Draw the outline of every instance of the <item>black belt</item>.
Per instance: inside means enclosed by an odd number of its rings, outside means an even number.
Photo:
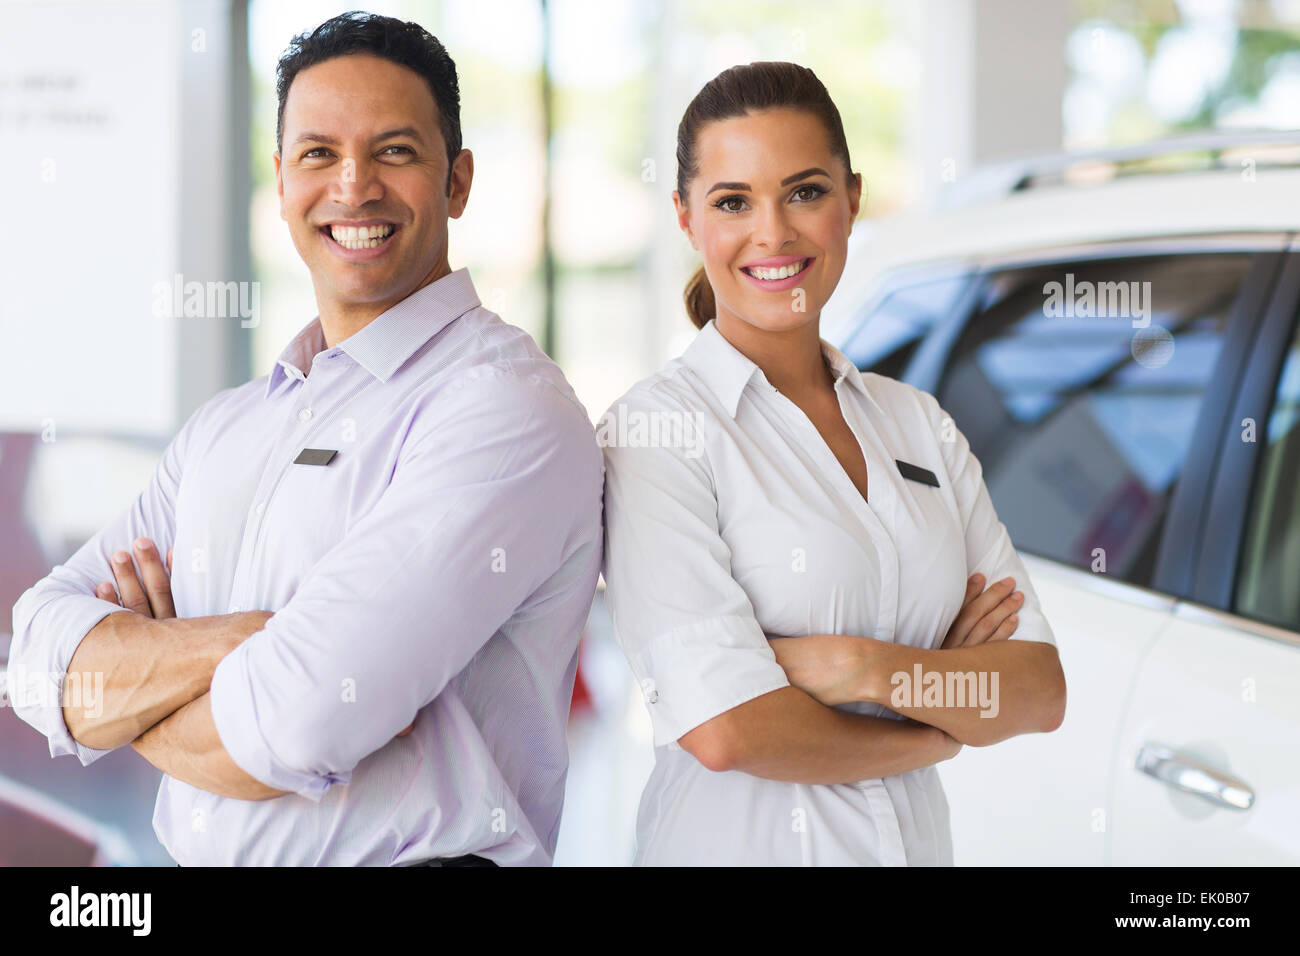
[[[499,865],[486,858],[472,854],[467,854],[462,856],[445,858],[436,858],[406,865],[419,867],[428,866],[477,866],[494,867]]]

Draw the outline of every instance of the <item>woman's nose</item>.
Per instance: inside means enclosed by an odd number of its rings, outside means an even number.
[[[778,250],[796,238],[797,234],[786,216],[785,211],[780,205],[767,207],[757,218],[753,238],[754,244],[770,250]]]

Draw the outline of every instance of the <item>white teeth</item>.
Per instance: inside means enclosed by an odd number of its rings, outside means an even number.
[[[745,271],[758,279],[766,281],[774,281],[790,277],[799,273],[805,268],[807,260],[802,260],[786,266],[778,268],[749,267]]]
[[[393,232],[395,227],[391,225],[360,227],[330,225],[330,234],[336,242],[348,249],[356,249],[373,248],[379,245]]]

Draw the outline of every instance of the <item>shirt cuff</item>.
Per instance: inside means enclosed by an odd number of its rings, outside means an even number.
[[[6,670],[6,694],[17,716],[47,737],[51,756],[76,755],[84,767],[112,751],[86,747],[74,739],[68,730],[63,713],[63,704],[86,709],[89,716],[98,716],[103,706],[103,674],[76,675],[68,681],[67,669],[78,647],[89,631],[110,614],[125,610],[120,605],[86,594],[64,594],[51,600],[37,611],[25,627],[20,625],[15,611],[15,633]]]
[[[764,693],[789,686],[789,680],[756,621],[746,617],[709,618],[678,627],[654,640],[638,657],[641,690],[652,721],[655,746],[672,744],[687,732],[714,717]]]
[[[245,653],[246,641],[221,660],[214,671],[209,691],[211,712],[217,733],[225,749],[237,766],[250,776],[271,788],[294,793],[318,802],[328,788],[336,784],[348,784],[351,772],[317,774],[288,767],[274,755],[260,727]]]

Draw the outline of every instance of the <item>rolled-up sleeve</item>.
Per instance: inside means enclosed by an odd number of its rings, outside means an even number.
[[[133,539],[147,536],[164,556],[175,540],[175,505],[187,452],[203,408],[194,413],[166,448],[150,482],[135,501],[73,554],[20,596],[12,611],[13,634],[7,668],[9,693],[16,715],[48,738],[51,757],[74,753],[86,766],[110,751],[88,748],[76,741],[68,731],[61,705],[66,700],[94,708],[96,683],[94,676],[77,675],[70,687],[66,671],[85,635],[108,614],[124,611],[120,605],[99,599],[93,592],[100,581],[114,581],[110,557],[117,550],[131,550]]]
[[[1016,589],[1024,593],[1024,602],[1018,613],[1018,626],[1011,639],[1056,644],[1055,636],[1041,609],[1040,601],[1027,571],[1004,525],[998,517],[982,475],[982,466],[954,421],[930,393],[912,387],[922,403],[930,427],[937,438],[964,532],[968,574],[983,574],[986,588],[1007,577],[1015,578]]]
[[[332,785],[347,783],[357,763],[395,738],[521,608],[578,587],[594,594],[600,539],[601,459],[591,423],[579,404],[549,382],[486,366],[440,392],[425,410],[432,422],[404,442],[391,482],[375,505],[317,563],[286,605],[216,667],[209,693],[214,724],[226,750],[240,769],[269,786],[317,799]],[[571,557],[586,548],[591,572],[564,577]]]
[[[655,746],[678,746],[675,741],[698,725],[755,697],[789,685],[788,677],[777,661],[744,590],[731,574],[731,550],[719,534],[717,496],[706,458],[687,447],[635,447],[607,428],[601,437],[605,462],[605,565],[606,593],[618,642],[625,653],[651,718]],[[675,407],[644,390],[634,390],[606,414],[604,424],[632,420],[639,415],[693,415],[692,410]]]

